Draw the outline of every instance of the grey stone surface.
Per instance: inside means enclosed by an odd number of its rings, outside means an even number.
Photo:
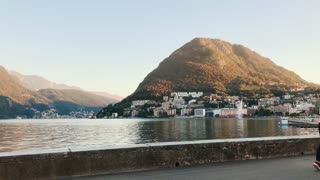
[[[174,180],[215,180],[265,180],[320,180],[320,171],[316,171],[312,166],[315,156],[305,155],[302,156],[261,160],[239,161],[220,163],[216,163],[205,165],[192,166],[180,168],[155,170],[107,175],[102,175],[87,177],[66,178],[66,179],[85,180],[101,180],[105,179],[112,180],[151,180],[155,179]]]
[[[133,146],[116,147],[112,147],[104,149],[77,149],[69,151],[56,151],[44,152],[37,154],[33,153],[18,153],[6,154],[7,156],[0,156],[0,179],[18,179],[51,178],[103,174],[163,168],[186,167],[186,166],[240,160],[265,159],[279,157],[294,156],[298,156],[302,154],[314,154],[317,147],[320,142],[319,136],[308,136],[300,137],[281,137],[259,138],[237,139],[195,141],[145,144]]]

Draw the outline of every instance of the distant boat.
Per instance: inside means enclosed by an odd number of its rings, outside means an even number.
[[[280,117],[280,120],[279,125],[289,125],[289,117]]]

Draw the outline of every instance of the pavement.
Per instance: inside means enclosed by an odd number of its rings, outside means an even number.
[[[201,165],[168,169],[163,169],[134,172],[104,175],[91,176],[87,177],[68,178],[68,179],[87,180],[101,180],[105,179],[109,180],[124,180],[128,179],[133,180],[150,180],[154,179],[159,180],[165,179],[166,180],[221,180],[273,180],[320,180],[320,171],[315,170],[315,169],[312,165],[316,156],[304,155],[302,156],[271,159],[259,160],[237,161],[221,163],[217,163],[205,165]]]

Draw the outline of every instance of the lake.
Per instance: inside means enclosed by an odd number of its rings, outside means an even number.
[[[58,119],[24,120],[0,120],[0,152],[8,152],[26,150],[50,150],[58,148],[77,148],[125,145],[159,142],[186,141],[214,139],[256,137],[285,136],[302,135],[317,135],[319,131],[315,128],[308,129],[304,128],[298,128],[278,125],[279,120],[257,119],[238,119],[234,118],[218,119],[190,119],[192,118],[182,119],[177,119]]]

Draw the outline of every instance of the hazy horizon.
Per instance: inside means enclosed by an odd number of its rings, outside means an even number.
[[[305,1],[288,1],[290,0],[259,2],[253,0],[241,1],[187,1],[183,3],[168,1],[143,1],[135,2],[122,0],[112,3],[100,0],[92,2],[78,0],[62,1],[34,1],[23,2],[14,1],[0,2],[0,40],[0,64],[9,70],[13,70],[26,75],[37,75],[57,83],[61,83],[93,91],[105,91],[109,93],[124,96],[131,94],[147,74],[157,67],[159,63],[167,57],[175,50],[196,37],[218,38],[233,43],[243,45],[270,59],[278,65],[295,72],[305,80],[320,84],[320,72],[316,69],[320,67],[319,54],[320,26],[317,22],[320,17],[320,2],[315,0]]]

